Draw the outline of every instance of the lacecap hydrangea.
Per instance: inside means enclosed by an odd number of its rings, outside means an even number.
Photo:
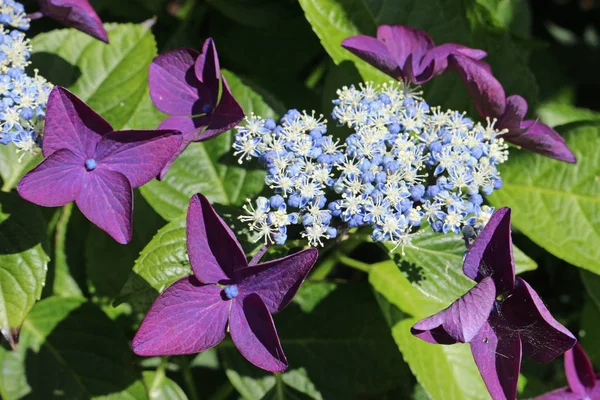
[[[237,128],[233,147],[240,163],[256,157],[266,169],[266,183],[275,193],[270,197],[260,197],[245,206],[246,214],[240,218],[266,242],[286,243],[289,225],[301,225],[301,234],[312,245],[323,245],[324,240],[334,238],[352,228],[371,226],[373,240],[393,243],[404,248],[425,223],[437,232],[463,234],[467,239],[475,236],[485,225],[493,212],[493,208],[483,205],[483,195],[488,195],[502,186],[502,180],[496,166],[508,160],[507,146],[499,135],[505,133],[494,128],[495,121],[487,120],[485,125],[474,122],[463,113],[431,107],[424,101],[417,89],[401,82],[391,82],[381,85],[367,83],[338,90],[332,117],[339,124],[351,129],[344,142],[327,134],[326,121],[312,113],[289,110],[279,122],[253,115],[247,117],[244,125]]]
[[[29,76],[25,70],[30,63],[30,55],[31,47],[30,42],[22,31],[28,30],[30,22],[26,15],[22,4],[11,0],[0,0],[0,144],[7,145],[13,142],[17,148],[17,152],[37,154],[40,148],[46,105],[52,86],[34,70],[34,76]]]

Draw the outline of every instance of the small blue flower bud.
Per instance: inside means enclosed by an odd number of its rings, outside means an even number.
[[[26,120],[30,120],[34,116],[34,112],[32,108],[28,107],[24,107],[21,111],[21,112],[20,116],[24,119]]]
[[[493,186],[494,190],[498,190],[502,188],[503,184],[503,182],[502,178],[498,178],[494,180]]]
[[[326,232],[330,239],[333,239],[337,237],[337,229],[332,227],[328,227]]]
[[[270,198],[270,206],[274,209],[278,209],[283,205],[285,205],[285,201],[283,197],[280,195],[275,195]]]
[[[295,194],[289,197],[287,202],[290,207],[299,208],[300,208],[301,201],[301,197],[299,195],[295,195]]]
[[[437,196],[440,192],[440,188],[436,185],[430,185],[432,186],[428,186],[426,190],[426,197],[429,198],[433,198]]]
[[[423,185],[419,184],[414,186],[410,189],[411,197],[414,201],[420,201],[423,196],[425,193],[425,188]]]
[[[479,194],[474,194],[470,196],[469,201],[474,205],[478,206],[482,204],[483,202],[483,197]]]
[[[277,126],[275,120],[271,118],[267,118],[264,123],[264,127],[270,131],[273,131],[276,127]]]

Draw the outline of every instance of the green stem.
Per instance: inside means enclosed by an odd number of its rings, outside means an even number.
[[[370,271],[371,265],[354,259],[340,253],[336,253],[336,257],[339,262],[344,265],[353,268],[367,273]]]
[[[148,392],[152,398],[152,393],[161,385],[166,376],[165,372],[166,366],[167,366],[169,357],[162,357],[161,362],[156,370],[156,372],[151,386],[148,391]]]
[[[180,359],[180,364],[185,383],[190,400],[199,400],[198,394],[191,371],[190,364],[188,360],[184,355]]]
[[[234,388],[230,382],[227,382],[222,385],[219,388],[214,394],[210,396],[210,400],[224,400],[229,398],[234,391]]]

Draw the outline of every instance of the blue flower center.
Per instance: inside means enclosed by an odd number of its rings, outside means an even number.
[[[234,285],[227,286],[224,288],[224,292],[226,296],[228,299],[232,299],[238,296],[239,293],[237,285],[234,284]]]
[[[93,159],[89,159],[85,161],[85,167],[87,171],[93,171],[97,166],[97,162]]]
[[[210,113],[213,109],[211,105],[209,104],[204,104],[201,109],[202,113],[206,114]]]

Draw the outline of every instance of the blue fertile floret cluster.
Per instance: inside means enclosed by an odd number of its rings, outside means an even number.
[[[235,136],[234,149],[241,162],[255,157],[265,166],[267,173],[266,182],[275,194],[269,198],[259,197],[254,204],[246,204],[247,215],[240,217],[267,242],[286,243],[288,225],[302,224],[301,234],[313,245],[322,245],[324,239],[330,239],[351,228],[371,226],[373,240],[389,242],[405,247],[425,222],[437,232],[462,234],[471,238],[485,226],[494,209],[483,205],[482,194],[487,195],[501,187],[502,181],[496,167],[507,159],[508,150],[492,120],[486,126],[472,121],[462,113],[432,108],[420,98],[420,93],[398,81],[378,86],[364,84],[359,87],[345,87],[339,90],[332,116],[337,123],[351,129],[344,143],[327,135],[326,121],[306,112],[288,111],[278,124],[272,119],[250,116]]]
[[[29,153],[34,154],[38,153],[40,145],[47,100],[52,87],[48,82],[35,71],[33,78],[26,73],[25,68],[29,65],[31,47],[29,41],[21,30],[29,30],[29,20],[25,14],[23,5],[12,0],[0,0],[0,22],[2,26],[0,30],[0,144],[7,145],[13,142],[22,155]]]

